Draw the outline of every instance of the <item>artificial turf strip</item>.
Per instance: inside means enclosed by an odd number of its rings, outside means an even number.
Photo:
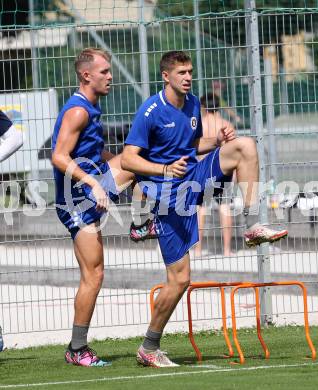
[[[19,350],[8,350],[0,353],[0,390],[3,385],[46,383],[53,384],[27,388],[50,389],[132,389],[167,389],[168,385],[176,389],[263,389],[267,388],[293,390],[318,388],[318,365],[312,365],[312,361],[304,357],[310,353],[302,326],[263,329],[263,336],[271,353],[270,360],[261,358],[262,352],[255,329],[243,329],[239,331],[239,339],[246,358],[245,366],[229,364],[238,359],[225,359],[221,356],[226,352],[225,343],[221,332],[204,332],[196,334],[196,340],[203,355],[203,365],[197,364],[194,352],[186,334],[168,335],[162,339],[161,349],[169,351],[169,358],[182,365],[178,368],[166,369],[143,368],[137,365],[135,359],[136,350],[143,339],[137,338],[122,340],[113,340],[97,341],[90,344],[102,358],[110,359],[113,363],[112,367],[104,368],[86,368],[67,365],[64,361],[64,346],[52,346]],[[318,346],[318,327],[311,327],[312,342]],[[55,382],[69,382],[64,384],[59,384]],[[271,368],[256,368],[272,366]],[[72,384],[71,381],[80,381]]]

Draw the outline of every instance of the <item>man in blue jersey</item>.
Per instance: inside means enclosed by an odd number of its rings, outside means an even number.
[[[0,141],[1,139],[0,146],[0,162],[5,160],[9,157],[23,145],[23,137],[22,132],[15,128],[11,120],[0,110]],[[0,325],[0,353],[3,349],[2,329]]]
[[[57,119],[52,140],[53,153],[52,160],[56,185],[56,203],[58,217],[69,231],[73,239],[75,254],[79,264],[81,274],[80,285],[75,300],[75,309],[72,338],[64,356],[68,363],[83,366],[106,366],[110,363],[99,358],[93,350],[87,346],[87,335],[97,296],[102,285],[104,268],[103,247],[99,221],[108,208],[109,198],[115,199],[119,191],[132,182],[134,175],[121,169],[120,162],[120,156],[113,157],[110,153],[104,150],[103,131],[100,120],[101,112],[98,102],[99,97],[109,94],[112,78],[109,54],[99,49],[89,48],[82,51],[78,56],[75,62],[75,69],[80,83],[78,91],[69,99],[62,109]]]
[[[122,168],[135,173],[140,186],[149,197],[156,199],[156,224],[159,235],[159,243],[167,272],[167,282],[156,298],[153,315],[143,343],[137,351],[137,361],[143,365],[157,367],[171,367],[176,366],[160,348],[160,341],[163,330],[173,311],[190,282],[190,265],[189,250],[198,240],[198,227],[196,211],[196,205],[202,203],[203,195],[207,196],[215,190],[219,191],[225,182],[231,181],[233,171],[236,170],[238,182],[242,185],[245,210],[249,230],[245,236],[247,243],[253,245],[263,242],[272,242],[287,235],[287,231],[276,232],[258,224],[252,225],[250,215],[256,212],[258,201],[257,183],[258,179],[258,158],[255,142],[249,137],[236,138],[233,127],[222,127],[215,138],[202,138],[202,129],[200,111],[200,104],[197,98],[190,93],[193,67],[190,57],[185,52],[173,51],[163,54],[160,63],[160,69],[165,86],[162,91],[148,99],[138,110],[126,142],[121,161]],[[206,158],[198,162],[195,154],[207,154]]]

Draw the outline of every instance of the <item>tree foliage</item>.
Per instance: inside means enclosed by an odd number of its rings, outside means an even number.
[[[317,29],[318,19],[318,13],[308,11],[318,7],[318,0],[256,0],[256,6],[259,16],[260,43],[265,44],[273,41],[280,42],[282,35],[293,35],[302,30],[308,29],[310,32]],[[245,19],[244,0],[223,0],[219,1],[205,0],[198,0],[198,6],[202,21],[203,32],[210,34],[216,38],[231,44],[244,44],[245,40]],[[158,0],[157,5],[157,15],[160,17],[188,17],[194,15],[193,0]],[[215,19],[215,25],[211,29],[211,23],[204,22],[207,17]]]

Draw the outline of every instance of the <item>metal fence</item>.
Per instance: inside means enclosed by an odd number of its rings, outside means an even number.
[[[115,1],[91,1],[63,0],[56,6],[48,2],[29,2],[30,8],[20,11],[18,1],[13,8],[2,12],[2,27],[0,41],[0,64],[2,71],[0,106],[25,133],[25,143],[22,149],[0,166],[1,178],[0,203],[0,322],[8,345],[28,345],[67,340],[73,319],[73,302],[79,276],[70,238],[56,217],[54,209],[54,187],[50,156],[50,138],[58,111],[77,87],[73,64],[75,54],[86,46],[103,47],[113,53],[113,86],[111,94],[101,100],[106,146],[115,153],[120,152],[135,112],[144,99],[163,88],[158,66],[162,52],[173,49],[186,50],[191,54],[195,68],[193,91],[200,96],[212,91],[219,95],[222,115],[234,123],[240,133],[256,137],[260,159],[260,177],[263,184],[259,217],[261,222],[289,228],[289,239],[274,246],[263,245],[256,251],[245,249],[242,238],[243,226],[239,203],[234,198],[232,248],[235,256],[223,257],[222,229],[216,204],[212,202],[206,208],[207,214],[201,256],[192,258],[192,280],[236,281],[241,280],[264,281],[296,279],[306,283],[309,293],[310,321],[317,324],[318,298],[317,283],[318,261],[317,251],[318,165],[317,86],[318,10],[316,2],[294,2],[282,8],[275,2],[269,6],[260,1],[234,1],[232,6],[215,9],[212,1]],[[98,337],[142,334],[150,315],[148,298],[149,290],[154,284],[165,281],[165,270],[156,242],[132,243],[127,236],[130,222],[130,193],[126,192],[116,209],[112,209],[103,229],[105,256],[105,279],[92,322],[91,336]],[[266,290],[262,292],[263,321],[281,324],[301,321],[302,303],[295,289]],[[194,317],[199,330],[204,326],[220,326],[221,315],[218,291],[203,291],[196,295]],[[243,292],[237,303],[242,325],[251,325],[254,312],[253,295]],[[186,312],[182,301],[170,321],[170,330],[185,329]],[[18,22],[19,11],[28,16],[25,26]]]

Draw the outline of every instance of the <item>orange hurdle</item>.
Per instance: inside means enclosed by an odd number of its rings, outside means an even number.
[[[313,345],[312,341],[310,337],[308,316],[307,297],[307,292],[306,288],[302,282],[294,281],[280,281],[282,282],[260,283],[244,283],[233,288],[231,292],[231,305],[232,317],[233,339],[238,352],[241,364],[244,364],[245,360],[244,355],[241,348],[237,337],[236,320],[234,298],[235,300],[235,293],[240,289],[252,288],[255,292],[256,316],[257,333],[263,349],[265,354],[265,358],[268,359],[270,355],[269,351],[262,337],[261,332],[260,308],[259,297],[259,287],[280,286],[289,286],[294,285],[299,286],[302,290],[303,294],[304,312],[304,322],[306,339],[312,354],[312,360],[316,360],[316,351]]]
[[[194,289],[207,288],[220,288],[221,300],[222,322],[222,326],[224,338],[229,352],[228,357],[233,357],[234,353],[228,334],[226,320],[226,304],[225,300],[224,287],[230,287],[237,286],[242,284],[242,282],[225,283],[215,282],[191,282],[188,288],[187,297],[188,322],[189,334],[189,338],[192,345],[196,354],[198,361],[202,362],[202,355],[200,350],[196,344],[194,339],[193,332],[192,321],[191,298],[191,294]],[[158,284],[151,289],[150,294],[150,299],[151,313],[153,313],[154,305],[154,295],[157,290],[162,288],[165,284]]]
[[[220,288],[221,300],[222,324],[223,335],[229,352],[228,357],[233,357],[234,353],[228,334],[226,320],[226,306],[224,288],[229,287],[237,286],[242,284],[242,282],[226,282],[222,283],[218,282],[210,282],[194,282],[190,283],[187,294],[188,323],[189,331],[189,338],[192,345],[195,351],[198,361],[201,362],[202,360],[202,355],[200,350],[196,344],[194,338],[193,334],[192,321],[191,296],[192,291],[196,289],[209,288]]]
[[[151,314],[153,314],[154,306],[154,295],[157,290],[163,288],[164,284],[160,284],[156,285],[151,289],[150,294],[150,304]]]

